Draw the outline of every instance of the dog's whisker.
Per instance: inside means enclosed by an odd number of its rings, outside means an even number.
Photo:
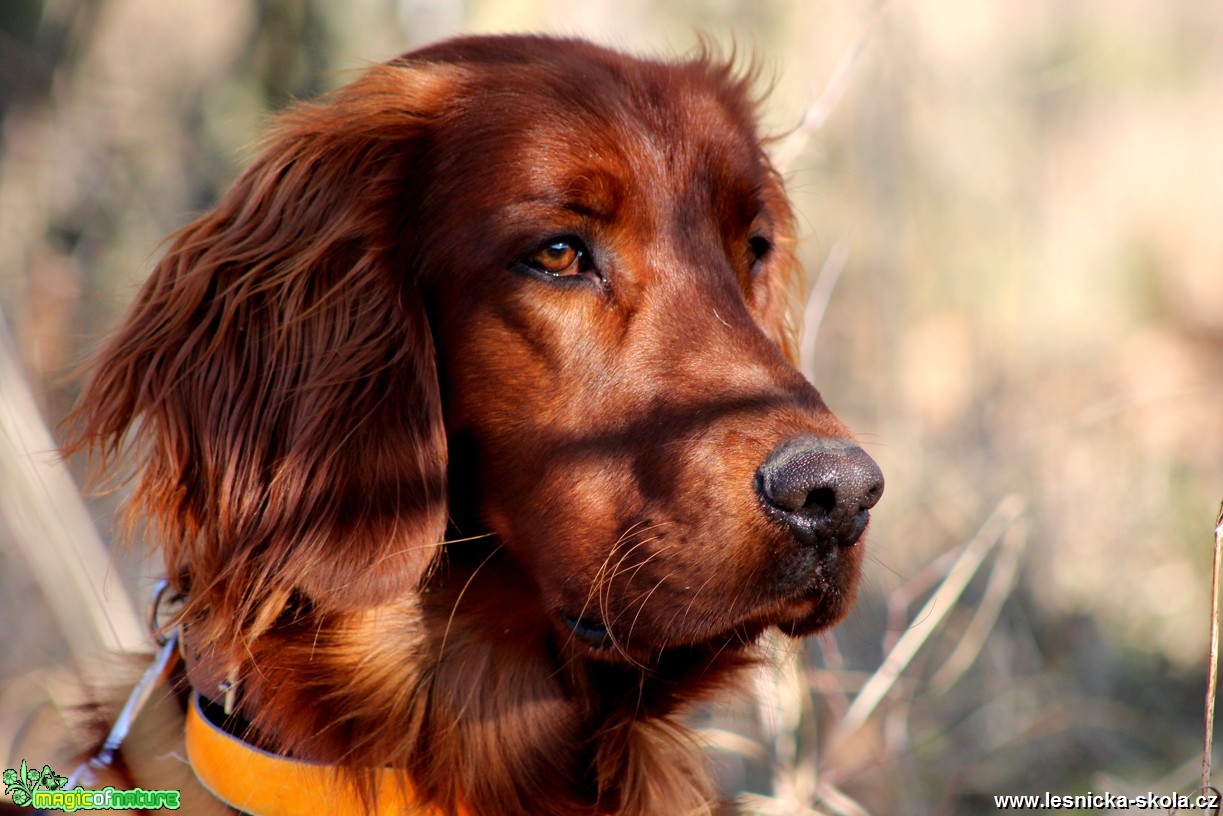
[[[688,601],[683,607],[681,611],[677,612],[677,620],[680,615],[686,620],[691,613],[694,605],[703,591],[717,576],[711,573],[695,590],[690,593]]]
[[[610,578],[614,579],[622,575],[631,573],[633,576],[652,561],[663,556],[669,551],[674,549],[675,545],[666,545],[668,546],[657,549],[645,558],[621,569],[619,565],[625,560],[621,559],[617,564],[616,570]],[[631,582],[631,578],[626,584],[626,588]]]
[[[673,571],[659,578],[659,579],[650,590],[643,595],[639,601],[637,611],[630,625],[628,635],[625,637],[630,638],[640,616],[649,600],[656,591],[670,578],[677,572]]]
[[[479,573],[493,558],[500,551],[501,547],[497,546],[490,552],[486,556],[467,578],[452,605],[441,638],[436,662],[440,664],[445,653],[445,648],[453,622],[459,606],[466,593]]]

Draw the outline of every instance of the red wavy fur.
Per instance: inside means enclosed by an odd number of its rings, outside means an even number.
[[[785,315],[796,275],[791,208],[757,134],[749,79],[709,57],[670,63],[633,58],[578,41],[531,37],[471,37],[445,42],[377,67],[325,99],[284,113],[255,161],[214,209],[179,231],[121,325],[101,352],[74,415],[73,448],[135,458],[139,471],[130,510],[152,520],[173,583],[184,596],[191,683],[207,695],[236,671],[242,735],[270,750],[338,765],[355,773],[385,764],[408,768],[421,795],[446,812],[463,802],[481,816],[705,813],[712,798],[700,754],[678,717],[689,705],[739,681],[757,636],[771,626],[802,635],[836,622],[852,602],[862,550],[855,539],[820,556],[761,507],[760,469],[786,439],[849,437],[796,369]]]

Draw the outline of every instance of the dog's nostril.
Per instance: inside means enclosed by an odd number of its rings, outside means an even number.
[[[860,509],[864,511],[868,510],[876,505],[882,496],[883,486],[882,476],[880,472],[879,480],[872,484],[864,496],[861,504]]]
[[[824,513],[830,513],[834,511],[836,504],[836,494],[834,490],[828,486],[824,488],[818,488],[808,493],[804,505],[798,510],[810,512],[822,511]]]
[[[810,436],[789,440],[774,450],[756,473],[756,489],[768,515],[786,526],[798,540],[811,544],[852,545],[860,538],[869,519],[869,510],[878,502],[883,490],[883,477],[876,463],[859,447],[849,440]]]

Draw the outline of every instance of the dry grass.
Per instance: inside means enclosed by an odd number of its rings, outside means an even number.
[[[800,209],[812,291],[802,367],[885,469],[889,488],[873,519],[870,569],[860,605],[847,624],[803,649],[778,645],[776,668],[759,679],[757,701],[707,714],[703,720],[728,788],[751,792],[758,812],[977,816],[992,809],[991,793],[1185,790],[1198,782],[1204,661],[1213,638],[1202,612],[1214,598],[1200,536],[1218,501],[1223,445],[1223,153],[1217,146],[1223,127],[1223,13],[1215,5],[1133,0],[1088,5],[1048,0],[1019,4],[908,3],[595,0],[562,6],[551,0],[440,2],[284,3],[301,13],[258,19],[252,0],[188,0],[164,7],[137,0],[47,5],[40,38],[7,62],[34,78],[5,114],[0,176],[0,296],[38,405],[53,424],[73,395],[59,377],[131,296],[158,242],[232,178],[267,109],[421,39],[451,32],[456,20],[474,30],[563,28],[635,48],[680,52],[694,42],[694,26],[763,55],[775,85],[767,109],[790,190]],[[0,651],[0,679],[64,659],[53,617],[35,605],[9,520],[0,519],[0,612],[21,621]]]
[[[1205,721],[1201,781],[1201,789],[1211,789],[1212,753],[1214,734],[1214,717],[1217,687],[1218,667],[1219,621],[1219,591],[1220,573],[1223,566],[1223,503],[1221,503],[1216,520],[1214,535],[1214,551],[1211,588],[1210,639],[1205,703]]]

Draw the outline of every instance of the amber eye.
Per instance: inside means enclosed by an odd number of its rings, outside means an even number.
[[[579,243],[570,239],[559,239],[547,243],[526,259],[528,265],[542,272],[559,277],[567,277],[577,275],[584,271],[585,250]]]

